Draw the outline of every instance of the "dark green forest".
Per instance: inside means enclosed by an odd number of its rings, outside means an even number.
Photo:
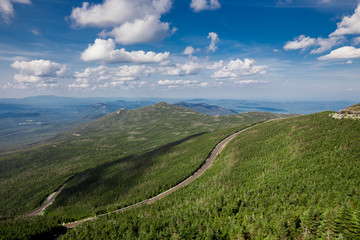
[[[360,123],[355,120],[337,120],[329,117],[329,113],[325,112],[292,119],[271,122],[256,126],[232,140],[216,160],[213,166],[198,179],[186,187],[151,205],[137,208],[120,214],[116,214],[86,223],[67,232],[63,239],[358,239],[360,232],[360,204],[360,147],[359,143]]]
[[[360,232],[360,125],[358,120],[348,119],[334,119],[326,112],[285,119],[261,113],[218,117],[202,115],[186,109],[161,103],[155,105],[130,111],[123,110],[69,131],[61,135],[53,142],[5,156],[0,158],[1,201],[0,239],[51,239],[61,234],[61,239],[359,239]],[[244,128],[248,129],[229,142],[205,173],[189,185],[150,205],[146,204],[120,213],[102,217],[67,231],[61,224],[109,212],[142,201],[168,189],[185,179],[200,167],[216,144],[229,135]],[[69,178],[69,182],[53,203],[41,216],[23,218],[23,214],[39,206],[45,198]],[[250,124],[272,118],[277,120],[254,125]]]
[[[0,157],[0,215],[0,219],[5,219],[25,214],[40,206],[46,198],[70,178],[75,177],[68,185],[79,185],[86,177],[93,178],[88,174],[97,171],[111,171],[111,166],[123,172],[131,168],[136,169],[135,165],[140,163],[141,154],[145,154],[170,144],[171,145],[197,134],[211,132],[245,123],[260,121],[279,117],[278,115],[269,113],[251,113],[228,116],[210,116],[197,113],[192,110],[163,103],[132,110],[119,110],[95,121],[75,128],[60,135],[52,141],[47,143]],[[94,213],[92,208],[80,214],[73,213],[78,217]],[[144,171],[144,168],[135,171]],[[151,189],[157,189],[158,185]]]
[[[2,232],[10,233],[1,236],[13,236],[13,232],[19,232],[18,236],[28,236],[21,239],[28,239],[41,233],[58,231],[59,224],[93,216],[127,206],[153,196],[179,183],[197,170],[217,143],[222,139],[252,122],[256,122],[280,117],[279,115],[267,113],[248,113],[230,116],[211,116],[200,114],[186,108],[174,106],[164,103],[160,103],[151,106],[132,110],[120,110],[95,121],[75,128],[60,135],[52,141],[47,143],[0,157],[0,204],[0,220],[3,224]],[[54,202],[44,213],[46,219],[54,219],[47,224],[41,217],[30,220],[21,216],[40,206],[48,196],[68,180],[67,185]],[[40,228],[35,227],[32,231],[30,226],[43,226]]]

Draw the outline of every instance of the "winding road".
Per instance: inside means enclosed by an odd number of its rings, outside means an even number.
[[[39,214],[45,210],[48,206],[52,204],[52,203],[55,199],[57,196],[62,190],[66,185],[69,180],[67,182],[62,185],[59,189],[49,196],[47,200],[43,205],[38,208],[27,214],[25,215],[28,216],[35,216]]]
[[[132,208],[137,207],[144,204],[150,204],[168,195],[182,187],[187,185],[196,179],[206,171],[212,163],[216,157],[221,151],[228,142],[238,135],[252,127],[248,127],[233,134],[229,136],[223,140],[214,148],[209,156],[199,170],[189,177],[177,185],[166,191],[154,197],[120,209],[93,217],[70,223],[63,224],[64,227],[69,228],[73,228],[85,222],[94,220],[100,217],[110,215],[110,214],[122,212]]]

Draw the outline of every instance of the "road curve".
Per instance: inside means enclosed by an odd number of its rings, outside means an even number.
[[[50,196],[46,202],[43,205],[29,213],[26,214],[26,216],[35,216],[39,214],[43,211],[50,205],[51,205],[53,201],[54,201],[57,196],[62,190],[66,185],[69,180],[67,182],[62,185],[59,189],[52,194]]]
[[[85,222],[94,220],[100,217],[110,215],[110,214],[122,212],[135,207],[145,204],[150,204],[170,194],[178,189],[187,185],[196,179],[207,170],[216,157],[221,151],[228,142],[238,135],[247,130],[251,127],[251,126],[234,133],[223,140],[214,148],[209,156],[201,167],[192,175],[177,185],[166,191],[154,197],[120,209],[107,213],[85,219],[75,222],[63,224],[64,227],[69,228],[73,228]]]

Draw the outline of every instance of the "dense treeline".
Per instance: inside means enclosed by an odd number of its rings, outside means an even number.
[[[63,239],[235,239],[359,239],[360,199],[360,144],[359,140],[360,124],[355,120],[339,120],[330,118],[328,113],[320,113],[297,118],[272,122],[256,126],[231,141],[209,169],[201,177],[184,188],[180,189],[169,196],[151,205],[133,209],[123,213],[101,218],[93,222],[89,222],[67,232]]]
[[[173,238],[180,239],[263,239],[267,238],[272,239],[359,239],[360,233],[360,208],[346,206],[321,212],[311,207],[302,214],[286,213],[277,220],[276,224],[272,225],[266,222],[260,222],[254,226],[259,228],[256,234],[251,234],[257,229],[249,228],[248,224],[257,221],[255,216],[247,216],[240,213],[246,208],[242,204],[234,202],[223,202],[207,212],[186,212],[191,215],[185,216],[181,214],[169,215],[163,215],[149,216],[151,214],[134,216],[129,213],[125,219],[121,218],[116,220],[127,220],[120,224],[112,217],[83,226],[81,230],[73,229],[66,235],[65,239],[169,239]],[[206,217],[205,214],[212,215],[212,218]]]
[[[54,236],[62,234],[66,232],[66,228],[62,227],[59,220],[53,217],[38,216],[33,218],[25,217],[18,217],[14,219],[0,220],[0,240],[15,240],[38,239],[54,239]]]

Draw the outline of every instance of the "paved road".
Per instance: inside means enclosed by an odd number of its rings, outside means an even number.
[[[27,214],[25,215],[28,216],[35,216],[39,214],[43,211],[54,201],[57,196],[62,190],[66,185],[66,184],[68,181],[62,185],[57,191],[53,193],[51,197],[41,206],[38,208]]]
[[[209,156],[199,170],[196,172],[191,176],[177,185],[170,189],[152,198],[144,200],[144,201],[134,204],[124,208],[119,209],[114,211],[89,218],[79,221],[71,223],[63,224],[64,227],[69,228],[73,228],[85,222],[94,220],[100,217],[108,215],[115,213],[122,212],[135,207],[145,204],[150,204],[170,194],[178,189],[187,185],[199,177],[200,175],[204,173],[207,168],[211,165],[213,161],[221,150],[225,147],[224,146],[236,136],[241,133],[249,129],[250,128],[246,128],[233,134],[229,136],[223,140],[214,148]]]

